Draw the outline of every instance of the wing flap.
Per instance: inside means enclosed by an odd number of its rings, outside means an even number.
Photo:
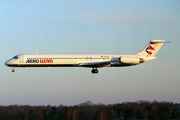
[[[98,62],[84,63],[79,63],[78,66],[87,67],[102,67],[111,66],[111,64],[112,62],[116,62],[117,60],[114,61],[110,61]]]

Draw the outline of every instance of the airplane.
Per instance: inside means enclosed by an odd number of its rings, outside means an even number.
[[[5,65],[13,68],[11,72],[15,72],[14,67],[88,67],[92,68],[91,73],[95,74],[99,73],[97,68],[108,67],[119,67],[132,66],[148,62],[149,61],[156,59],[155,55],[161,47],[162,45],[166,43],[170,43],[170,41],[160,40],[151,40],[147,46],[141,51],[137,53],[133,54],[19,54],[10,59],[5,62]]]

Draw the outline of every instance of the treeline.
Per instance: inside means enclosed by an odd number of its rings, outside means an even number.
[[[138,119],[142,119],[159,120],[180,119],[180,104],[178,103],[166,102],[159,102],[155,101],[151,102],[147,101],[127,102],[114,104],[107,105],[101,104],[93,104],[92,102],[88,101],[87,102],[79,104],[80,105],[70,106],[62,106],[64,105],[56,106],[38,106],[20,105],[0,106],[0,120],[117,120]]]

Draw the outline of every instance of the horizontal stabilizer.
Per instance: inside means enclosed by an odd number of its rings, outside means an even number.
[[[171,41],[159,40],[151,40],[150,42],[151,44],[162,43],[173,43]]]

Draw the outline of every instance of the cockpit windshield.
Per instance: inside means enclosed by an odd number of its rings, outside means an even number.
[[[18,59],[18,56],[17,55],[12,58],[14,59]]]

